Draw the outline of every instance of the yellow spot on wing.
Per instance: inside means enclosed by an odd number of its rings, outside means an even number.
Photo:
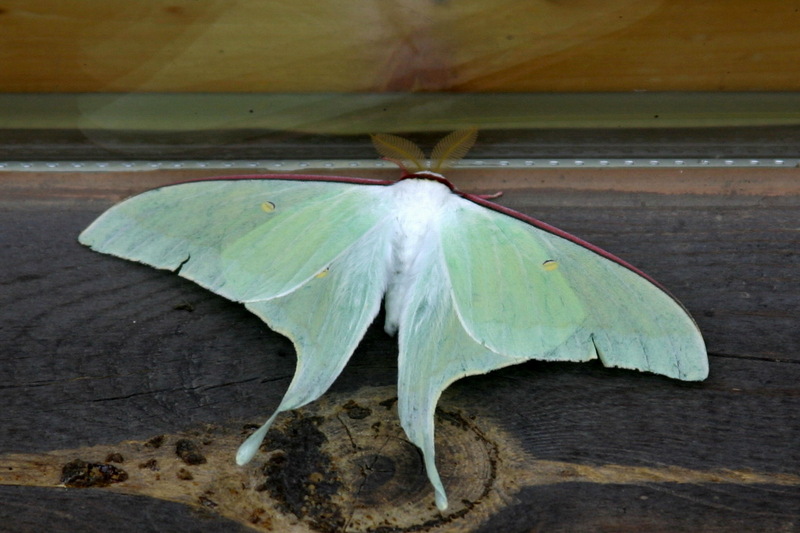
[[[323,278],[327,276],[329,272],[329,268],[327,268],[315,275],[315,278]]]
[[[559,265],[556,261],[552,260],[548,260],[544,262],[543,262],[542,266],[545,271],[552,271],[556,270],[559,266]]]
[[[263,211],[268,213],[274,211],[276,207],[274,203],[268,201],[261,203],[261,208]]]

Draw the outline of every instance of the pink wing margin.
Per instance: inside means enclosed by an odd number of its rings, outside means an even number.
[[[189,183],[212,181],[261,180],[307,181],[328,182],[333,182],[368,185],[381,185],[386,186],[397,182],[393,180],[378,180],[365,178],[361,178],[338,176],[291,174],[245,174],[243,175],[219,176],[204,178],[193,179],[172,183],[158,187],[160,188]]]

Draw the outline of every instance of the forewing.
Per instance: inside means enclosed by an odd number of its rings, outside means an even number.
[[[82,233],[78,240],[94,250],[170,270],[232,300],[241,301],[266,300],[289,292],[317,274],[387,215],[382,186],[367,186],[345,182],[280,179],[224,179],[193,182],[156,189],[134,197],[109,209]]]
[[[529,357],[533,354],[548,354],[568,340],[586,319],[587,310],[578,295],[570,287],[562,269],[550,269],[547,262],[557,258],[555,247],[549,239],[542,239],[526,225],[514,219],[493,212],[462,199],[457,199],[456,206],[444,220],[442,244],[457,311],[466,328],[477,342],[496,352],[515,357]],[[584,354],[576,354],[574,360],[584,360]]]
[[[705,347],[697,326],[683,307],[653,282],[610,256],[573,241],[569,236],[553,233],[528,221],[461,200],[457,211],[445,226],[442,240],[456,308],[465,328],[478,342],[499,353],[532,359],[580,361],[598,356],[605,365],[649,371],[685,380],[704,379],[708,371]]]

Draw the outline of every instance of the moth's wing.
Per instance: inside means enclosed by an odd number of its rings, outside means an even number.
[[[320,272],[334,259],[385,216],[383,185],[367,186],[339,181],[313,181],[304,179],[221,179],[185,183],[160,188],[138,195],[112,207],[91,224],[79,237],[80,242],[97,251],[173,271],[227,298],[241,302],[265,300],[290,291]]]
[[[298,359],[295,375],[275,413],[241,445],[236,458],[238,464],[245,464],[253,458],[276,415],[281,412],[297,408],[319,398],[339,375],[378,312],[387,283],[387,262],[391,253],[391,219],[381,221],[329,264],[325,271],[309,280],[295,291],[274,299],[245,303],[246,307],[260,317],[273,329],[293,339]]]
[[[544,224],[512,212],[499,212],[462,199],[444,230],[442,241],[456,308],[465,328],[475,340],[497,353],[529,359],[581,361],[597,357],[607,366],[649,371],[684,380],[703,380],[708,374],[706,347],[696,324],[682,305],[650,279],[614,256]]]
[[[505,356],[492,351],[478,343],[465,331],[454,306],[451,287],[439,236],[433,231],[428,233],[425,244],[413,267],[417,282],[409,287],[399,318],[398,338],[399,346],[398,377],[398,412],[402,427],[411,441],[421,449],[428,476],[434,488],[436,504],[442,510],[447,509],[447,497],[435,463],[434,432],[434,413],[441,392],[457,379],[524,361],[524,359]]]
[[[81,234],[80,241],[95,250],[166,269],[170,269],[225,297],[242,302],[274,329],[290,337],[298,353],[298,365],[294,379],[275,414],[318,399],[338,375],[378,311],[386,283],[386,263],[390,250],[390,207],[384,187],[338,182],[259,179],[194,182],[155,190],[130,199],[110,209]],[[241,465],[252,458],[275,415],[241,446],[236,459]]]
[[[682,379],[697,380],[707,376],[707,358],[702,338],[690,316],[676,301],[648,279],[597,251],[514,217],[491,210],[459,198],[442,218],[438,234],[432,233],[414,267],[419,282],[411,287],[400,319],[399,336],[400,347],[398,405],[400,420],[411,441],[421,448],[439,508],[447,507],[447,499],[434,462],[434,410],[442,390],[458,379],[529,360],[584,361],[599,357],[604,364],[655,372]]]

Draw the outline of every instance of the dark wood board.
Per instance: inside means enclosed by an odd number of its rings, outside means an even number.
[[[82,491],[36,487],[0,486],[0,531],[26,532],[47,531],[62,533],[70,532],[95,533],[107,533],[111,531],[137,531],[143,533],[176,532],[231,533],[248,532],[248,528],[211,512],[207,512],[176,503],[140,496],[134,496],[89,490]]]
[[[711,376],[703,383],[684,383],[648,374],[604,368],[598,364],[529,363],[458,381],[443,394],[438,428],[460,416],[491,444],[494,468],[485,498],[477,498],[459,514],[420,519],[414,527],[394,525],[383,530],[490,531],[800,531],[800,224],[800,196],[751,197],[521,189],[508,192],[500,202],[576,234],[632,262],[666,285],[690,310],[704,333],[710,356]],[[62,450],[83,450],[81,458],[102,461],[86,447],[136,441],[212,426],[229,429],[237,443],[244,423],[260,423],[277,405],[294,371],[293,345],[244,309],[172,274],[92,252],[75,242],[78,233],[112,203],[92,193],[47,197],[46,193],[4,202],[0,186],[0,468],[0,530],[15,531],[175,531],[268,530],[268,522],[228,516],[217,508],[185,505],[123,489],[124,482],[110,488],[60,489],[58,476],[22,481],[20,465]],[[377,322],[328,394],[338,402],[368,402],[372,389],[389,398],[396,378],[396,341],[385,334]],[[266,502],[266,514],[286,515],[299,530],[337,530],[329,523],[304,521]],[[432,499],[423,470],[401,473],[426,501]],[[436,440],[443,460],[448,461],[447,443]],[[218,469],[236,470],[232,459]]]

